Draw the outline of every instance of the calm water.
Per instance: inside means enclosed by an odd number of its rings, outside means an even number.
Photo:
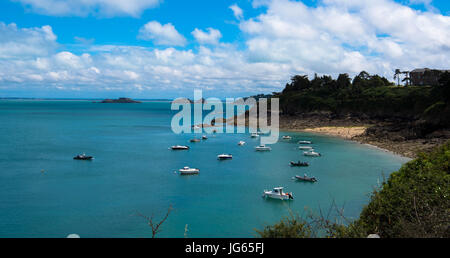
[[[267,224],[277,222],[283,216],[287,215],[289,209],[302,213],[305,207],[326,209],[334,199],[340,206],[345,205],[345,214],[350,217],[356,217],[368,199],[368,195],[383,177],[398,169],[407,159],[363,145],[324,136],[289,133],[294,138],[290,142],[282,141],[272,146],[272,151],[264,153],[255,152],[254,147],[259,144],[258,140],[250,138],[248,134],[218,134],[200,143],[188,143],[192,135],[176,135],[171,132],[170,123],[173,113],[170,109],[170,103],[150,102],[139,104],[102,104],[85,101],[36,101],[2,100],[0,104],[0,237],[64,237],[74,232],[84,237],[150,237],[151,232],[144,219],[134,215],[138,212],[149,216],[153,213],[157,219],[162,218],[170,204],[174,208],[158,237],[183,237],[186,223],[188,226],[188,237],[253,237],[255,228],[260,229]],[[291,202],[270,201],[261,199],[262,190],[276,186],[283,186],[294,193],[295,200]],[[315,149],[324,155],[319,158],[303,158],[296,142],[301,139],[313,140]],[[197,176],[180,176],[173,172],[186,165],[201,168],[201,174]],[[314,184],[295,182],[290,178],[304,173],[318,177],[319,182]],[[288,161],[300,159],[310,162],[310,168],[291,168]],[[72,160],[73,156],[83,152],[96,156],[93,162]],[[190,151],[170,151],[167,147],[177,144],[191,145]],[[218,161],[215,156],[221,153],[233,153],[233,161]],[[236,144],[242,139],[248,144],[242,147]]]

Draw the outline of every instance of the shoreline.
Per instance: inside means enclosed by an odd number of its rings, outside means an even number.
[[[304,132],[330,136],[352,141],[362,144],[366,144],[403,157],[412,159],[417,158],[419,153],[430,151],[436,147],[447,142],[450,138],[450,130],[446,129],[440,130],[421,138],[411,138],[401,130],[393,128],[396,123],[372,119],[348,116],[340,117],[335,117],[329,112],[313,112],[296,116],[279,115],[279,131]],[[245,126],[249,126],[249,112],[224,120],[228,123],[236,125],[235,117],[245,118]]]
[[[353,142],[358,144],[365,145],[372,148],[395,155],[411,160],[414,158],[400,153],[396,152],[387,148],[384,148],[372,143],[368,143],[354,139],[353,137],[361,136],[368,127],[363,126],[345,127],[333,127],[328,127],[307,128],[303,129],[288,129],[280,128],[281,131],[288,132],[305,132],[317,135],[323,136],[327,136]],[[358,131],[364,128],[363,132],[360,134],[354,134],[350,133],[350,135],[345,135],[345,136],[340,133],[342,129],[343,130],[351,129],[352,128],[357,128]],[[327,129],[334,128],[337,130],[335,131],[329,130]],[[324,131],[325,128],[328,131]]]

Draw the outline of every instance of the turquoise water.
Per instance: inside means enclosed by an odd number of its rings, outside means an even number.
[[[217,134],[200,143],[188,143],[192,135],[176,135],[171,132],[170,123],[174,111],[170,111],[170,103],[158,102],[146,102],[139,104],[102,104],[85,101],[40,101],[2,100],[0,104],[0,237],[64,237],[73,232],[84,237],[151,237],[151,231],[143,218],[136,216],[137,212],[160,219],[171,204],[174,208],[158,237],[182,237],[188,223],[187,237],[253,237],[256,229],[277,221],[291,210],[302,213],[305,206],[317,211],[320,207],[325,210],[333,200],[340,206],[344,205],[346,216],[353,218],[359,214],[371,191],[383,177],[398,169],[407,159],[363,145],[339,139],[309,134],[289,133],[294,139],[288,142],[282,140],[273,146],[271,152],[255,152],[253,148],[260,143],[246,134]],[[295,200],[291,202],[270,201],[261,198],[262,190],[282,185],[294,194]],[[324,155],[319,158],[303,158],[296,142],[301,139],[313,140],[315,149]],[[184,166],[201,168],[199,176],[181,176],[173,172]],[[316,184],[296,182],[290,178],[304,173],[318,177]],[[299,159],[311,162],[309,168],[291,168],[288,161]],[[73,156],[83,152],[96,157],[92,162],[72,160]],[[191,145],[190,151],[170,151],[167,147],[178,144]],[[233,153],[233,160],[217,161],[216,156],[222,153]],[[244,147],[236,144],[241,140],[248,142]]]

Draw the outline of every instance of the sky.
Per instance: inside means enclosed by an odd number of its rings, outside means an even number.
[[[0,5],[0,97],[77,98],[97,98],[128,97],[145,99],[191,97],[195,88],[203,90],[204,97],[239,97],[282,90],[293,75],[304,74],[309,76],[329,74],[335,77],[340,73],[347,73],[353,77],[362,70],[384,76],[391,80],[395,69],[409,70],[420,68],[450,69],[450,1],[446,0],[222,0],[42,0],[1,0]]]

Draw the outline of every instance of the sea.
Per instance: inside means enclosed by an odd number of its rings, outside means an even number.
[[[145,238],[153,236],[147,219],[152,218],[154,223],[161,221],[170,209],[169,215],[162,225],[156,237],[170,238],[255,237],[257,231],[289,215],[326,214],[337,215],[329,210],[337,206],[349,220],[356,219],[370,198],[370,194],[393,172],[397,170],[409,159],[366,145],[331,137],[306,133],[281,132],[278,143],[271,145],[272,150],[268,152],[254,151],[261,141],[257,138],[251,138],[249,133],[224,133],[208,134],[208,139],[193,144],[188,140],[203,135],[194,133],[175,134],[171,128],[171,119],[178,111],[171,110],[171,102],[149,101],[136,104],[104,104],[86,100],[15,100],[0,100],[0,237],[37,237],[64,238],[71,234],[76,234],[83,238]],[[294,201],[281,201],[262,198],[262,192],[280,186],[293,193]],[[308,140],[321,157],[304,157],[298,147],[298,140]],[[201,169],[199,175],[182,176],[175,171],[185,166]],[[297,182],[292,177],[305,174],[318,178],[316,183]],[[95,157],[93,161],[79,161],[72,158],[81,152]],[[291,167],[289,161],[309,161],[310,167]],[[173,151],[168,147],[179,144],[191,146],[188,151]],[[233,154],[233,160],[219,161],[216,156],[223,153]],[[292,140],[282,140],[281,135],[290,135]],[[238,141],[246,141],[245,146],[238,146]]]

